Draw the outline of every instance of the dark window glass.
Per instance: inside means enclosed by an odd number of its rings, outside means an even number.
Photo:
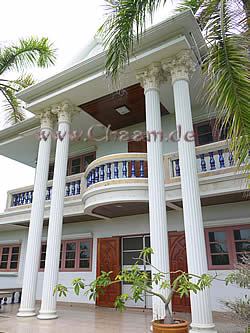
[[[210,249],[211,253],[227,253],[228,251],[227,252],[227,247],[225,243],[213,243],[215,244],[210,244]]]
[[[12,253],[19,253],[19,247],[13,247],[12,249]]]
[[[66,259],[75,259],[75,252],[66,252]]]
[[[145,247],[148,248],[150,247],[150,237],[148,236],[146,237],[145,238]]]
[[[74,243],[67,243],[66,246],[66,251],[72,251],[73,249],[73,252],[76,248],[76,244]]]
[[[48,180],[52,180],[53,179],[54,171],[54,164],[50,164],[49,166],[48,179]]]
[[[71,163],[71,174],[76,174],[81,172],[81,158],[75,158],[77,159],[73,159]]]
[[[2,261],[0,265],[0,269],[7,269],[7,262]]]
[[[90,266],[90,261],[88,260],[80,260],[80,264],[79,267],[82,268],[89,268]]]
[[[143,248],[143,238],[141,237],[136,237],[132,238],[124,238],[123,241],[123,250],[142,250]]]
[[[8,254],[10,249],[9,247],[5,248],[7,247],[3,248],[2,253],[3,254]]]
[[[88,166],[91,162],[95,160],[95,154],[89,154],[91,155],[86,155],[84,158],[84,172]]]
[[[18,254],[13,254],[11,257],[11,261],[18,261]]]
[[[65,263],[65,268],[75,268],[75,260],[66,260]]]
[[[215,232],[209,232],[209,241],[212,242],[216,242],[225,241],[226,239],[226,232],[224,231],[217,231]]]
[[[237,242],[235,243],[236,247],[236,252],[250,252],[250,242]]]
[[[214,142],[212,128],[210,123],[208,122],[209,123],[198,125],[196,127],[196,131],[197,141],[199,145],[203,145],[208,144]]]
[[[10,269],[16,269],[18,264],[16,261],[14,261],[10,263]]]
[[[143,262],[138,259],[140,254],[140,251],[132,251],[130,252],[123,252],[123,264],[126,265],[132,265],[136,263],[137,261],[138,263],[139,264],[143,265]]]
[[[226,255],[213,255],[211,256],[212,260],[212,264],[215,265],[229,265],[229,256],[225,254]]]
[[[240,230],[234,230],[234,238],[236,241],[239,240],[250,240],[250,229],[242,229]]]

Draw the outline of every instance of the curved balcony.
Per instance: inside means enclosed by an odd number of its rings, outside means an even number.
[[[131,205],[138,208],[138,212],[147,212],[148,208],[147,175],[147,154],[143,153],[123,153],[121,154],[114,154],[98,158],[89,165],[84,175],[85,177],[85,184],[83,192],[84,210],[85,212],[109,217],[118,216],[119,212],[113,214],[109,213],[116,210],[120,211],[124,209],[131,210],[131,215],[136,209],[132,209]]]

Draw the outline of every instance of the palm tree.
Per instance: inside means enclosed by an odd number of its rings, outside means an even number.
[[[54,64],[55,58],[55,50],[47,38],[39,38],[31,37],[26,39],[21,39],[16,43],[8,46],[0,47],[0,90],[5,100],[4,110],[6,114],[6,123],[11,125],[19,122],[25,119],[25,114],[22,108],[19,100],[15,96],[16,92],[33,84],[34,80],[31,74],[24,73],[23,71],[27,68],[35,65],[42,68],[49,66],[50,64]],[[7,78],[7,75],[12,71],[21,72],[20,76],[13,80]]]
[[[250,145],[250,122],[249,93],[250,89],[249,78],[249,24],[250,0],[183,0],[177,9],[179,11],[187,10],[187,7],[191,9],[196,17],[208,45],[208,54],[202,61],[202,68],[205,80],[206,101],[208,105],[215,107],[218,117],[218,124],[223,128],[227,127],[233,154],[238,166],[247,160],[246,169],[250,168],[248,157]],[[151,17],[160,6],[167,5],[167,0],[106,0],[107,8],[107,18],[98,31],[102,35],[104,47],[107,49],[106,72],[111,75],[112,79],[116,80],[118,74],[129,62],[131,54],[146,28],[147,16]]]

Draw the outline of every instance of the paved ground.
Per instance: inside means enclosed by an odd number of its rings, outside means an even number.
[[[150,333],[150,328],[151,312],[148,310],[146,311],[134,309],[130,309],[121,314],[113,309],[103,308],[95,308],[91,306],[59,306],[58,309],[59,318],[55,320],[43,321],[39,320],[35,317],[29,318],[17,318],[15,315],[18,309],[18,305],[10,305],[6,306],[3,306],[0,312],[0,333],[4,332],[5,333]],[[214,317],[218,331],[218,333],[240,333],[245,332],[225,314],[214,313]],[[183,314],[179,314],[178,317],[183,317]]]

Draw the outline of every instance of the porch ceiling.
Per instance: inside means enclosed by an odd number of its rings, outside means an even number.
[[[139,84],[135,84],[135,85],[128,87],[116,92],[94,100],[79,106],[87,113],[106,126],[111,125],[111,129],[114,130],[122,128],[139,123],[145,121],[145,105],[144,90]],[[116,109],[125,105],[128,108],[129,112],[123,115],[119,114]],[[162,115],[169,114],[165,107],[161,103],[161,109]]]

